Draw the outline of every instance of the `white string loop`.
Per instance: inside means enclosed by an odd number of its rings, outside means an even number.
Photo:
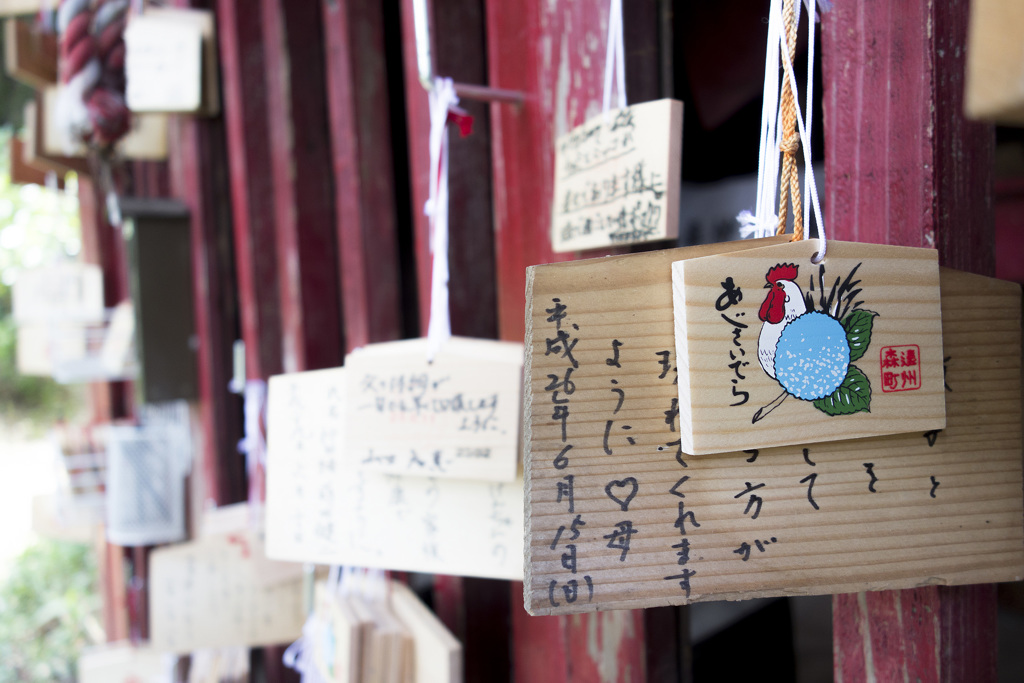
[[[813,116],[812,98],[813,82],[813,57],[815,30],[814,22],[809,20],[808,39],[809,50],[807,80],[807,96],[806,107],[808,128],[805,129],[804,120],[798,106],[796,110],[797,127],[804,151],[805,167],[805,217],[809,217],[810,214],[806,199],[808,194],[813,205],[815,218],[817,222],[819,237],[819,250],[812,259],[812,263],[820,263],[825,257],[827,249],[826,233],[815,178],[812,169],[809,125]],[[783,66],[788,74],[794,100],[799,102],[793,65],[787,57],[783,62]],[[785,35],[780,33],[780,42],[783,55],[789,55]],[[809,0],[810,13],[813,15],[815,11],[815,0]],[[773,10],[782,11],[778,9],[778,0],[773,0]],[[810,238],[809,228],[805,233],[805,240]],[[805,219],[805,226],[810,223]]]
[[[622,0],[611,0],[609,19],[604,80],[604,89],[602,113],[607,115],[611,108],[613,76],[618,76],[614,79],[617,87],[618,101],[616,108],[623,109],[627,107],[627,102],[625,80],[625,69],[622,8]]]
[[[765,65],[765,81],[762,110],[755,212],[743,211],[737,216],[742,238],[771,236],[775,232],[778,220],[777,214],[779,162],[782,133],[779,123],[779,108],[781,84],[779,66],[780,61],[789,78],[794,100],[799,103],[799,98],[794,70],[789,55],[782,17],[782,0],[772,0],[769,17],[769,26]],[[815,21],[808,21],[808,61],[805,115],[796,107],[797,126],[804,153],[805,169],[804,194],[804,225],[808,227],[812,206],[818,228],[820,248],[813,262],[824,260],[827,247],[825,228],[811,160],[810,122],[813,118],[813,78],[815,39]],[[818,17],[817,0],[804,0],[810,17]],[[822,12],[832,8],[829,0],[822,0]],[[800,4],[797,4],[797,23],[799,24]],[[804,238],[809,239],[810,231],[806,228]],[[804,124],[805,116],[808,123],[806,130]]]
[[[431,125],[429,142],[430,162],[429,199],[423,211],[430,219],[430,248],[432,255],[432,270],[430,315],[427,333],[427,361],[432,362],[438,351],[451,335],[451,326],[449,306],[449,262],[448,258],[449,242],[448,219],[448,140],[447,129],[448,113],[459,102],[452,80],[447,78],[436,78],[433,89],[428,93]]]

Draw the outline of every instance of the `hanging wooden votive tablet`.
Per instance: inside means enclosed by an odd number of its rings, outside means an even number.
[[[690,458],[681,449],[677,384],[687,379],[673,349],[671,263],[727,251],[737,259],[786,237],[731,243],[538,266],[528,270],[525,434],[526,555],[525,606],[534,615],[637,608],[726,599],[819,594],[1017,580],[1024,576],[1024,503],[1021,496],[1021,293],[1018,285],[947,269],[941,269],[942,357],[947,371],[935,380],[945,397],[946,428],[922,428],[911,433],[772,448],[754,448]],[[864,369],[863,358],[897,344],[880,333],[882,317],[909,318],[911,314],[868,284],[893,282],[894,274],[866,260],[852,280],[861,279],[863,309],[879,311],[868,352],[853,362]],[[726,275],[742,288],[755,316],[763,304],[765,267],[757,284],[732,269],[714,282],[720,293]],[[841,270],[840,287],[849,275],[842,244],[830,243],[826,264],[826,298]],[[904,279],[905,298],[917,301],[934,296],[934,288]],[[841,420],[792,397],[785,399],[820,421]],[[782,264],[811,256],[789,253]],[[921,340],[922,353],[940,342]],[[883,405],[875,395],[871,411]]]
[[[942,327],[936,250],[829,241],[826,260],[814,263],[819,241],[812,240],[678,262],[672,266],[675,318],[675,339],[679,368],[679,421],[683,452],[695,455],[939,429],[945,427]]]
[[[555,182],[552,212],[551,243],[556,253],[661,240],[677,237],[682,138],[683,102],[663,99],[618,109],[596,116],[557,139],[555,149]]]

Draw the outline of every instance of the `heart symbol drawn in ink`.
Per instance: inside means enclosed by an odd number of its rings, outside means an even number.
[[[619,504],[623,512],[628,511],[629,504],[636,495],[638,491],[638,482],[633,476],[622,480],[614,480],[608,483],[605,488],[606,495],[612,500]],[[629,488],[628,494],[623,499],[614,493],[612,489],[622,489]]]

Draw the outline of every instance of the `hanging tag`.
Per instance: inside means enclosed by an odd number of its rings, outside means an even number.
[[[675,238],[678,234],[678,219],[683,103],[677,100],[663,99],[601,113],[556,140],[555,184],[553,200],[551,238],[554,252],[562,252],[617,246]]]
[[[679,363],[679,418],[683,452],[699,455],[739,450],[939,429],[945,426],[943,364],[937,254],[935,250],[830,241],[827,259],[818,265],[810,260],[819,247],[816,241],[802,241],[738,253],[673,263],[673,282],[677,356]]]
[[[142,14],[131,16],[124,33],[125,46],[126,99],[130,109],[135,112],[192,113],[204,116],[213,116],[219,112],[219,90],[214,17],[211,11],[176,8],[154,8]]]
[[[427,339],[419,339],[370,345],[350,354],[346,360],[345,406],[348,429],[346,446],[359,469],[396,474],[512,482],[517,474],[522,383],[523,345],[515,343],[452,337],[440,349],[431,364],[426,361]]]

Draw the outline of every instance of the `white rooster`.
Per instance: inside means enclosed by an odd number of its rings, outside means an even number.
[[[875,313],[859,309],[861,302],[852,301],[861,291],[852,279],[859,265],[853,269],[843,283],[837,279],[827,299],[824,293],[824,266],[819,271],[821,286],[820,311],[814,311],[814,281],[810,282],[811,294],[805,297],[797,283],[798,265],[779,264],[769,269],[766,276],[768,293],[758,313],[763,322],[758,341],[758,358],[765,373],[778,381],[784,390],[776,399],[756,412],[752,421],[757,422],[781,404],[788,395],[814,403],[815,407],[830,415],[847,414],[870,410],[870,385],[866,376],[850,362],[861,357],[867,349]]]

